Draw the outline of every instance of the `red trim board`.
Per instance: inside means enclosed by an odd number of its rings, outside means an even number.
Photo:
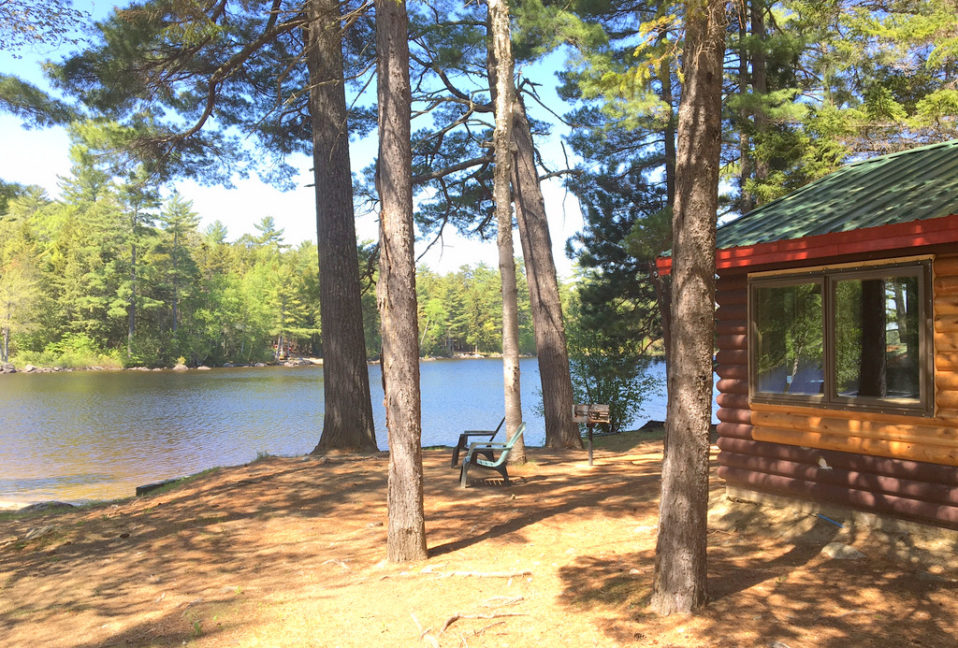
[[[958,213],[943,217],[805,237],[798,239],[783,240],[721,249],[716,251],[716,270],[721,270],[826,258],[847,255],[958,242]],[[661,257],[656,260],[657,271],[662,275],[671,274],[672,257]]]

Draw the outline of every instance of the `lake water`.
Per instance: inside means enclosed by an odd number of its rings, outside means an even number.
[[[49,500],[77,501],[132,496],[136,485],[191,474],[211,467],[244,464],[262,453],[296,456],[310,452],[319,440],[323,417],[323,369],[313,366],[217,369],[201,372],[83,372],[0,376],[0,504]],[[454,444],[461,429],[492,429],[502,416],[503,406],[501,360],[448,360],[421,363],[423,446]],[[539,398],[539,371],[534,359],[521,360],[522,404],[529,446],[541,445],[544,440],[544,421],[535,411]],[[369,365],[378,446],[387,447],[379,365]],[[650,396],[634,424],[665,418],[664,364],[652,366],[664,388]]]

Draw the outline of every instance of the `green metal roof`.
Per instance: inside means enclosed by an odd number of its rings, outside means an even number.
[[[766,204],[717,229],[717,248],[721,249],[818,235],[958,214],[958,139],[852,163],[775,201]]]

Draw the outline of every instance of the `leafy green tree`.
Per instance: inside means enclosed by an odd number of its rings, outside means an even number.
[[[76,42],[77,40],[72,32],[88,14],[74,8],[69,0],[47,0],[40,2],[33,0],[5,0],[0,5],[0,49],[13,53],[15,57],[19,56],[18,51],[25,48],[38,45],[59,45],[65,42]]]
[[[0,218],[0,361],[9,362],[11,338],[29,333],[39,327],[37,310],[43,297],[42,287],[42,276],[36,264],[36,245],[26,217],[28,201],[15,199],[11,208],[4,218]]]
[[[597,403],[608,404],[610,408],[610,431],[614,433],[621,431],[623,425],[628,424],[641,409],[646,399],[658,389],[657,381],[647,371],[652,361],[644,340],[635,336],[627,329],[612,330],[606,323],[587,317],[581,312],[579,298],[586,285],[581,284],[568,312],[569,353],[575,397],[577,403]]]
[[[330,430],[319,442],[322,449],[368,450],[375,447],[365,356],[348,153],[348,127],[372,125],[366,114],[348,122],[345,99],[346,65],[360,70],[370,56],[361,56],[363,38],[355,33],[362,27],[368,36],[368,21],[342,15],[339,3],[328,0],[184,3],[173,0],[149,0],[115,12],[97,26],[101,42],[65,62],[56,73],[62,85],[92,107],[136,129],[139,136],[128,146],[162,176],[177,174],[229,185],[233,178],[257,171],[264,180],[289,189],[294,171],[288,159],[291,154],[312,154],[316,189],[319,277],[322,286],[326,365],[324,430]]]
[[[448,325],[448,310],[444,299],[445,293],[443,279],[425,267],[419,267],[417,271],[417,302],[419,309],[420,350],[423,355],[446,355],[443,345]]]
[[[158,189],[144,172],[142,166],[131,171],[119,188],[118,194],[126,216],[127,224],[124,234],[129,250],[129,259],[128,282],[121,286],[120,294],[128,293],[128,324],[127,347],[129,353],[136,331],[137,313],[145,300],[143,295],[138,294],[139,283],[141,279],[141,255],[144,247],[152,244],[156,234],[154,224],[156,215],[154,211],[159,205]],[[151,306],[159,305],[154,300]]]
[[[168,200],[158,219],[161,231],[158,252],[164,257],[154,262],[159,268],[162,283],[169,293],[170,329],[176,335],[179,326],[181,301],[184,297],[188,298],[199,273],[198,267],[190,252],[191,242],[197,238],[200,219],[198,214],[192,210],[192,202],[184,199],[179,193],[174,193]]]
[[[76,28],[89,16],[87,12],[74,9],[70,0],[53,0],[40,2],[33,0],[4,0],[0,5],[0,49],[14,58],[20,58],[23,50],[39,46],[54,47],[70,42],[75,44],[78,40]],[[68,123],[78,118],[78,114],[72,106],[51,96],[36,86],[12,75],[0,73],[0,108],[20,118],[22,124],[27,127],[39,127]]]

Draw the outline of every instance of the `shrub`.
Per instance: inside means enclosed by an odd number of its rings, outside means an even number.
[[[119,353],[105,351],[90,337],[84,333],[67,333],[58,341],[47,344],[41,352],[23,352],[18,355],[17,360],[23,364],[34,364],[40,366],[57,366],[69,368],[85,368],[95,366],[100,366],[110,368],[121,368],[123,364]]]
[[[567,329],[570,368],[574,394],[577,403],[600,403],[610,405],[610,431],[614,433],[630,422],[641,408],[646,398],[661,389],[661,384],[646,372],[653,360],[639,349],[639,342],[626,337],[617,338],[599,330],[573,325]]]

